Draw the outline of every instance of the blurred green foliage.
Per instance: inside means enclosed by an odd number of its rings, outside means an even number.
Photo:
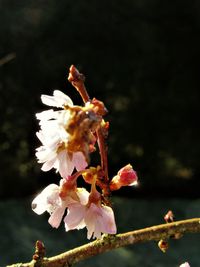
[[[44,184],[55,176],[52,171],[49,175],[41,173],[34,157],[34,150],[39,144],[34,133],[38,129],[34,114],[44,109],[39,98],[41,93],[51,94],[54,88],[59,88],[73,98],[74,102],[81,103],[80,98],[70,84],[65,81],[69,66],[74,63],[86,76],[86,84],[90,95],[104,101],[110,112],[107,118],[111,123],[109,146],[110,175],[114,175],[120,167],[130,162],[138,172],[141,179],[140,191],[146,194],[175,195],[197,195],[200,182],[198,182],[200,150],[198,119],[199,106],[200,19],[199,21],[200,5],[198,1],[179,1],[167,2],[142,0],[133,1],[127,0],[121,1],[117,0],[85,1],[51,0],[47,1],[26,1],[0,0],[0,32],[1,36],[0,49],[0,59],[11,53],[15,53],[15,58],[0,66],[0,111],[1,115],[0,134],[0,162],[1,176],[0,197],[28,195],[36,190],[39,182]],[[42,182],[40,177],[45,177]]]

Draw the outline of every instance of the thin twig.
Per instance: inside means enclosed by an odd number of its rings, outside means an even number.
[[[105,181],[107,184],[109,180],[108,173],[108,165],[107,150],[107,146],[105,140],[105,139],[102,133],[102,129],[100,127],[97,131],[98,142],[99,150],[101,158],[101,165],[102,169],[104,172]]]
[[[76,66],[72,65],[71,66],[69,70],[69,74],[68,79],[71,83],[76,89],[78,91],[84,102],[85,103],[89,101],[90,101],[90,99],[84,84],[85,78],[85,76],[78,71],[75,67]]]
[[[82,98],[84,103],[85,103],[91,100],[88,94],[84,83],[85,79],[85,76],[78,71],[73,64],[70,68],[69,73],[68,79],[71,83],[76,89],[79,93]],[[103,171],[104,171],[105,181],[107,184],[109,179],[108,176],[108,168],[107,151],[107,147],[105,141],[105,139],[103,135],[102,130],[103,129],[99,128],[96,133],[97,133],[98,142],[99,150],[101,158],[101,166]]]
[[[182,235],[186,233],[200,233],[200,218],[195,218],[193,219],[183,220],[165,224],[163,224],[146,228],[125,233],[116,235],[110,235],[106,236],[101,239],[94,241],[66,252],[53,257],[48,258],[44,258],[40,265],[36,265],[34,260],[28,263],[14,264],[6,267],[31,267],[35,266],[40,267],[59,267],[70,266],[73,264],[99,254],[121,247],[128,245],[147,242],[150,241],[157,241],[161,239],[166,240],[178,234]]]

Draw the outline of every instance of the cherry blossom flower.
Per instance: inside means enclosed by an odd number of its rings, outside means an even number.
[[[50,214],[49,221],[48,219],[49,224],[53,227],[58,228],[60,224],[66,208],[71,204],[80,203],[80,205],[85,205],[88,201],[89,193],[83,188],[78,188],[74,187],[73,189],[65,190],[65,194],[61,194],[64,185],[66,184],[66,180],[62,179],[59,186],[55,184],[51,184],[44,189],[33,201],[32,203],[32,207],[33,211],[39,215],[40,215],[46,211]]]
[[[32,208],[34,212],[40,215],[47,211],[50,215],[48,222],[53,227],[58,228],[60,224],[64,214],[66,208],[68,208],[68,212],[64,219],[65,227],[66,231],[77,229],[81,229],[86,227],[88,231],[87,236],[89,240],[91,237],[96,238],[100,238],[102,233],[115,234],[116,232],[116,227],[114,215],[112,208],[108,206],[101,204],[100,199],[100,194],[96,193],[95,197],[92,198],[88,191],[83,188],[76,188],[76,182],[69,177],[68,179],[62,179],[59,186],[55,184],[51,184],[44,189],[32,202]]]
[[[46,211],[50,214],[49,222],[52,226],[56,228],[59,227],[63,215],[66,207],[63,202],[59,196],[59,186],[55,184],[51,184],[45,188],[33,201],[32,203],[32,207],[33,211],[39,215],[40,215]]]
[[[70,135],[66,129],[71,118],[71,111],[67,109],[56,111],[51,109],[46,111],[36,114],[36,118],[40,120],[40,125],[41,129],[39,132],[35,133],[43,145],[36,149],[36,155],[39,163],[43,163],[42,168],[43,171],[48,171],[54,167],[60,174],[64,178],[71,174],[75,167],[77,171],[85,169],[87,163],[84,154],[80,151],[76,151],[72,152],[67,149],[67,146],[70,139]],[[43,95],[41,97],[43,104],[49,105],[60,108],[64,108],[68,106],[73,106],[73,103],[70,98],[59,90],[54,90],[53,96]]]
[[[88,231],[87,236],[88,239],[92,238],[100,238],[102,233],[112,234],[116,234],[116,227],[114,215],[112,208],[108,206],[101,204],[98,200],[97,203],[88,201],[87,205],[82,205],[82,203],[72,203],[68,205],[68,212],[66,217],[64,219],[66,232],[67,231],[75,229],[81,229],[85,227],[86,227]]]
[[[135,172],[130,164],[128,164],[119,170],[116,176],[115,175],[111,181],[110,186],[111,191],[112,190],[117,190],[121,188],[123,186],[128,186],[137,185],[138,178],[136,172]]]

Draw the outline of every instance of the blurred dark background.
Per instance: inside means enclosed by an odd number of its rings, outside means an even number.
[[[75,103],[81,104],[81,98],[67,80],[68,70],[71,64],[75,64],[86,77],[86,83],[90,96],[104,101],[109,113],[106,119],[110,121],[109,150],[109,173],[111,178],[124,164],[131,163],[139,175],[140,185],[133,189],[123,189],[116,193],[115,209],[119,232],[135,229],[163,222],[162,216],[169,208],[175,211],[178,219],[200,216],[199,206],[200,168],[199,114],[200,62],[200,2],[196,0],[189,1],[129,0],[92,1],[44,0],[0,0],[0,114],[1,118],[0,129],[0,241],[0,265],[30,259],[35,240],[42,239],[47,246],[48,256],[85,242],[85,231],[74,232],[63,235],[63,224],[60,230],[51,229],[47,222],[48,215],[38,216],[31,211],[30,204],[36,192],[50,183],[59,181],[59,176],[53,171],[46,173],[42,172],[35,158],[35,150],[40,144],[35,135],[39,127],[34,114],[47,108],[40,101],[40,94],[52,94],[54,89],[60,89],[71,97]],[[117,259],[118,266],[170,267],[179,265],[186,260],[193,263],[192,267],[199,266],[199,255],[198,251],[199,237],[195,236],[194,240],[184,239],[174,245],[166,257],[159,253],[155,243],[136,248],[123,249],[96,259],[95,266],[104,266],[105,260],[108,266],[113,266],[112,259]],[[124,216],[124,207],[126,207],[126,216]],[[96,160],[94,154],[91,161]]]
[[[140,178],[140,187],[130,193],[136,196],[166,196],[194,197],[199,195],[199,161],[200,155],[199,106],[200,18],[200,5],[198,1],[179,1],[167,2],[140,0],[83,1],[79,0],[75,2],[66,0],[32,1],[0,0],[0,32],[1,36],[0,49],[0,111],[1,115],[0,134],[0,162],[1,178],[0,198],[19,197],[28,195],[55,178],[54,172],[42,173],[34,155],[36,149],[40,144],[34,134],[38,129],[35,113],[45,109],[40,100],[41,93],[52,94],[53,89],[60,89],[73,98],[74,102],[81,104],[80,97],[66,80],[70,64],[75,64],[86,76],[86,85],[91,96],[104,101],[109,111],[107,118],[111,124],[109,142],[109,156],[110,176],[114,175],[121,167],[130,162],[137,171]],[[129,191],[121,190],[122,195]]]

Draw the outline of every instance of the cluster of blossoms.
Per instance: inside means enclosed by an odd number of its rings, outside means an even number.
[[[111,191],[117,190],[123,186],[129,186],[137,184],[137,175],[130,164],[127,165],[118,171],[117,175],[110,181],[108,177],[107,162],[105,142],[108,132],[108,123],[104,121],[103,116],[108,112],[102,102],[96,99],[90,100],[86,93],[81,74],[72,66],[70,69],[70,80],[77,89],[81,95],[85,95],[83,99],[85,103],[84,106],[80,106],[74,105],[71,99],[59,90],[53,91],[53,96],[44,95],[40,96],[43,103],[56,109],[49,109],[35,115],[39,121],[40,129],[36,134],[42,144],[36,151],[36,156],[39,163],[42,163],[42,171],[48,171],[53,168],[62,176],[59,185],[55,184],[50,184],[33,200],[32,205],[33,211],[40,215],[46,211],[50,214],[48,221],[52,227],[58,228],[63,218],[66,231],[77,229],[87,228],[88,232],[87,237],[100,238],[102,233],[115,234],[117,230],[116,229],[114,214],[108,199]],[[101,166],[93,167],[88,167],[90,158],[90,154],[96,150],[98,144],[101,157]],[[80,176],[86,183],[91,184],[91,189],[89,193],[85,188],[77,187],[77,181]],[[64,217],[64,215],[67,208],[67,213]]]

